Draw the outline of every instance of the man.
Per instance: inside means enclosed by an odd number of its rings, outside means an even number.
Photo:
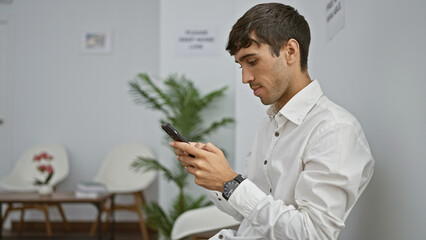
[[[370,180],[373,172],[374,161],[365,137],[360,125],[352,115],[326,98],[323,94],[318,81],[310,79],[307,69],[307,62],[310,39],[310,31],[306,20],[292,7],[277,3],[256,5],[244,14],[234,25],[230,33],[227,49],[242,69],[242,81],[249,86],[264,105],[271,105],[267,112],[268,117],[260,125],[251,153],[247,157],[247,170],[241,176],[231,169],[221,150],[212,144],[171,142],[179,161],[185,166],[187,172],[194,175],[196,184],[208,189],[212,199],[218,208],[242,222],[237,231],[223,229],[211,239],[337,239],[339,234],[350,211]]]

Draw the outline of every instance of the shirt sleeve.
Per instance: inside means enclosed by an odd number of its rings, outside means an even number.
[[[213,191],[207,190],[208,195],[211,200],[216,206],[217,208],[231,216],[238,221],[242,221],[243,217],[240,213],[233,208],[226,199],[223,198],[222,193],[217,191]]]
[[[305,167],[300,175],[295,188],[295,204],[291,205],[279,199],[274,199],[272,195],[267,195],[248,179],[242,182],[231,196],[228,202],[235,210],[248,220],[252,234],[263,236],[267,239],[336,239],[344,225],[344,221],[360,195],[370,180],[373,170],[373,160],[368,147],[364,143],[363,134],[355,130],[352,126],[343,124],[320,132],[307,146],[302,160]]]
[[[212,202],[222,211],[233,217],[236,220],[241,222],[243,220],[243,216],[229,204],[227,200],[223,198],[222,193],[218,191],[213,191],[207,190],[207,193]],[[251,155],[251,152],[249,152],[246,157],[246,161]],[[246,171],[245,173],[244,171],[243,176],[246,175]]]

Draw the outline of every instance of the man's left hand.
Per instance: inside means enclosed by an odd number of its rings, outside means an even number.
[[[229,165],[222,151],[211,143],[204,144],[202,143],[190,144],[182,142],[173,141],[170,144],[174,149],[178,159],[182,164],[188,173],[194,175],[196,184],[205,188],[222,192],[224,183],[232,179],[238,175],[234,172]],[[193,157],[189,156],[188,154],[195,156]]]

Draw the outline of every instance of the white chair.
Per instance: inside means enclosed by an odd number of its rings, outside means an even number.
[[[0,185],[5,191],[14,192],[37,192],[40,186],[34,184],[35,179],[40,179],[41,175],[37,168],[36,162],[33,161],[34,156],[43,152],[47,153],[53,157],[53,159],[50,163],[53,167],[54,173],[48,184],[54,188],[58,184],[64,180],[69,174],[69,165],[68,156],[66,150],[62,145],[56,144],[43,144],[41,145],[33,146],[22,154],[10,173],[0,181]],[[35,204],[31,205],[27,204],[20,205],[12,204],[8,204],[7,208],[3,217],[3,223],[11,211],[17,210],[21,210],[20,227],[21,232],[24,219],[24,213],[26,209],[32,209],[30,208],[38,209],[44,212],[45,217],[46,229],[48,236],[52,235],[49,217],[47,209],[48,205]],[[70,228],[60,204],[55,204],[59,211],[68,231]]]
[[[216,233],[221,229],[226,228],[233,228],[237,227],[240,223],[229,215],[223,212],[213,205],[205,207],[199,208],[187,211],[180,215],[176,220],[173,226],[172,233],[172,240],[181,239],[187,237],[191,237],[193,240],[209,238]]]
[[[136,143],[127,143],[115,147],[108,152],[94,181],[104,184],[107,188],[108,192],[113,193],[117,195],[122,194],[131,194],[134,198],[134,204],[130,205],[121,205],[117,203],[114,204],[114,211],[125,210],[135,212],[138,214],[140,228],[143,238],[147,240],[149,239],[142,211],[142,207],[145,203],[145,199],[143,191],[157,178],[157,171],[150,171],[144,172],[143,169],[136,171],[130,167],[131,165],[140,155],[141,157],[154,158],[149,148],[142,144]],[[105,205],[102,208],[102,212],[106,212],[108,217],[110,217],[110,207]],[[96,221],[92,226],[91,231],[92,235],[95,233],[98,222]]]

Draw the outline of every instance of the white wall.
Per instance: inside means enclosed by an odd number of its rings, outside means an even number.
[[[159,31],[159,5],[158,1],[138,0],[117,1],[113,0],[76,0],[72,1],[60,0],[45,0],[31,1],[17,0],[10,4],[0,4],[0,11],[8,16],[16,40],[11,45],[15,53],[11,61],[14,76],[8,88],[14,90],[12,121],[5,121],[5,126],[13,122],[13,135],[7,136],[11,148],[6,150],[12,158],[8,159],[1,159],[2,176],[11,169],[13,163],[23,151],[32,145],[45,142],[57,142],[65,145],[69,153],[71,172],[66,181],[58,186],[61,191],[73,191],[78,182],[93,179],[107,151],[115,145],[125,142],[144,142],[158,156],[158,143],[161,139],[159,130],[152,128],[157,125],[158,116],[154,113],[134,104],[130,95],[127,82],[139,72],[158,73]],[[104,27],[113,31],[113,46],[111,53],[105,54],[84,55],[80,51],[81,31]],[[64,206],[69,219],[81,218],[94,219],[95,209],[88,204],[87,208]],[[158,192],[156,183],[147,191],[148,199],[157,198]]]
[[[325,93],[328,97],[351,111],[361,123],[368,139],[376,162],[374,175],[370,184],[347,220],[347,227],[342,231],[340,239],[350,240],[363,239],[389,240],[410,239],[424,239],[426,232],[424,225],[426,189],[424,185],[426,178],[425,170],[426,116],[425,106],[426,100],[425,66],[426,60],[426,33],[423,25],[426,21],[426,17],[423,11],[426,6],[425,1],[365,1],[346,1],[346,19],[345,28],[330,42],[326,42],[325,29],[325,1],[304,0],[306,1],[282,1],[293,5],[306,17],[311,27],[312,39],[308,67],[311,77],[319,80]],[[244,156],[247,150],[240,144],[253,135],[246,131],[249,125],[258,123],[257,115],[264,115],[264,109],[253,111],[251,96],[242,92],[236,87],[238,95],[236,102],[237,119],[247,119],[246,126],[236,129],[236,156]],[[254,120],[248,117],[256,114]]]
[[[12,152],[10,151],[12,144],[10,138],[13,134],[13,123],[12,119],[13,111],[12,103],[14,92],[11,88],[12,79],[11,78],[12,74],[10,60],[13,55],[13,51],[10,47],[11,43],[14,42],[12,31],[12,27],[10,25],[9,16],[1,10],[0,13],[0,118],[2,123],[0,123],[0,176],[2,176],[8,172],[12,163],[4,160],[12,158]]]
[[[422,26],[426,19],[423,10],[426,6],[425,1],[410,1],[402,2],[394,1],[347,1],[347,15],[346,28],[335,40],[324,48],[317,46],[315,54],[319,62],[322,55],[323,70],[315,69],[315,73],[319,79],[327,79],[325,90],[330,97],[349,109],[357,116],[363,126],[376,160],[375,174],[371,182],[348,224],[352,224],[343,233],[344,239],[356,239],[348,236],[358,236],[358,239],[423,239],[426,231],[422,224],[426,210],[423,203],[426,197],[426,189],[423,185],[426,181],[424,170],[426,166],[425,157],[426,129],[424,124],[426,120],[425,104],[426,100],[425,66],[426,58],[426,34]],[[336,71],[334,66],[340,66]]]
[[[244,156],[250,148],[254,130],[266,109],[241,82],[240,71],[224,50],[217,57],[203,58],[183,58],[174,56],[172,32],[178,21],[188,25],[195,21],[201,25],[216,21],[220,26],[224,44],[229,30],[238,17],[257,1],[249,0],[221,1],[169,0],[83,1],[47,0],[31,1],[15,0],[11,6],[0,5],[0,16],[4,12],[8,15],[14,31],[13,79],[13,128],[11,155],[15,158],[31,144],[42,141],[59,141],[67,146],[70,154],[72,172],[68,180],[60,186],[60,190],[72,190],[78,181],[90,178],[96,171],[106,151],[114,144],[129,140],[146,142],[165,162],[169,157],[161,144],[162,131],[154,128],[158,123],[159,114],[134,105],[127,91],[127,81],[138,72],[147,71],[162,78],[171,72],[184,73],[207,91],[225,85],[230,85],[227,97],[218,105],[224,108],[213,113],[227,116],[235,112],[237,122],[234,135],[233,129],[219,132],[211,141],[227,147],[233,165],[238,169],[242,169]],[[426,34],[422,25],[426,20],[423,10],[426,4],[420,0],[404,1],[346,1],[346,27],[329,43],[325,36],[325,0],[284,1],[293,5],[307,18],[311,26],[312,40],[309,62],[310,76],[319,80],[326,95],[355,114],[363,126],[376,160],[375,174],[369,186],[349,217],[340,239],[375,239],[379,240],[424,239],[426,231],[422,224],[426,209],[423,205],[426,195],[425,156],[425,130],[426,114],[424,110],[426,86],[425,82]],[[111,27],[115,31],[114,46],[112,54],[88,56],[79,54],[80,32],[86,27]],[[161,182],[159,194],[162,204],[167,204],[169,195],[167,185]],[[1,169],[12,167],[13,159],[0,161]],[[85,215],[76,208],[71,217],[80,218]],[[157,185],[152,190],[156,196]]]

